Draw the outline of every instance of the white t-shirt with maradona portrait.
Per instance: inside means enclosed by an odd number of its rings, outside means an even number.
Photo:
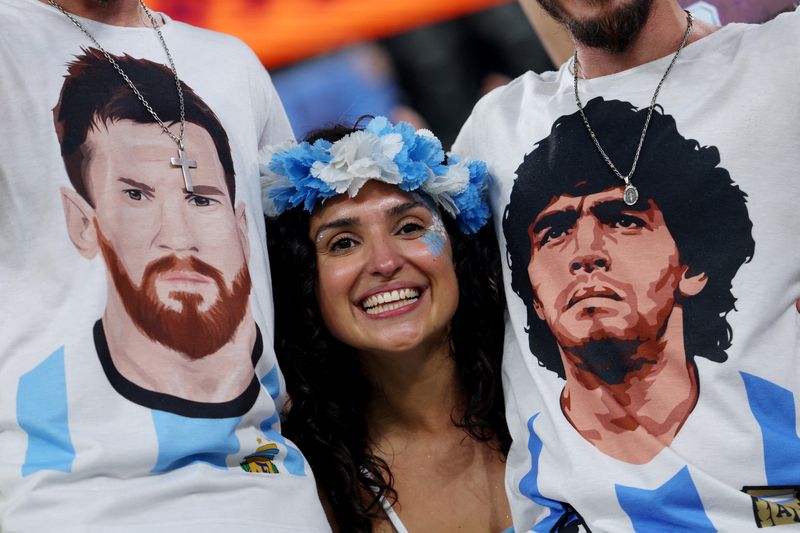
[[[508,460],[506,480],[516,531],[559,531],[583,522],[592,532],[751,531],[765,527],[800,528],[800,439],[797,432],[800,373],[800,221],[797,204],[800,199],[800,93],[794,88],[800,76],[800,13],[794,11],[761,26],[732,24],[686,47],[663,86],[632,182],[641,196],[632,206],[624,203],[622,181],[611,172],[596,149],[576,107],[569,65],[542,75],[528,73],[481,99],[462,131],[453,150],[488,162],[495,181],[491,193],[502,254],[509,312],[503,374],[509,426],[514,440]],[[586,115],[602,146],[622,172],[629,171],[652,95],[672,56],[627,71],[578,83]]]

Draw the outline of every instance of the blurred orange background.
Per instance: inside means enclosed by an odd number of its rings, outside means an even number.
[[[275,68],[324,52],[333,50],[354,42],[377,38],[401,32],[417,26],[445,20],[512,1],[508,0],[228,0],[216,2],[192,0],[151,0],[148,4],[154,9],[167,13],[177,20],[238,36],[254,49],[266,67]]]

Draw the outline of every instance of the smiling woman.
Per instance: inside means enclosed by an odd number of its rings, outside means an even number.
[[[371,180],[359,192],[357,197],[340,196],[319,207],[311,216],[310,239],[316,243],[318,298],[322,317],[329,330],[337,339],[359,351],[391,355],[400,352],[447,350],[447,336],[449,324],[458,304],[458,288],[448,238],[437,212],[425,202],[395,186]]]
[[[276,347],[292,404],[284,420],[284,433],[300,446],[312,466],[334,529],[346,532],[447,530],[498,532],[511,525],[503,483],[504,461],[510,441],[505,422],[500,381],[504,310],[497,247],[485,199],[488,175],[482,162],[459,162],[453,155],[446,164],[440,142],[428,132],[416,132],[407,123],[394,126],[379,117],[370,121],[364,130],[339,127],[314,134],[306,143],[276,151],[264,175],[265,199],[271,214],[283,213],[267,224],[276,310]]]

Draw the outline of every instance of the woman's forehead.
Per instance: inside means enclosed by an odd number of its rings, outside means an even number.
[[[332,219],[345,218],[383,217],[395,214],[417,207],[423,207],[431,212],[431,203],[420,194],[403,191],[397,186],[375,181],[370,181],[361,188],[356,196],[352,198],[346,193],[327,200],[320,204],[311,214],[311,225],[322,224]]]

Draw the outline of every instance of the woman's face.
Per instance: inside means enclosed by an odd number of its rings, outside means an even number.
[[[354,199],[344,195],[329,200],[313,212],[310,222],[310,239],[315,243],[317,264],[317,297],[325,324],[334,337],[361,352],[384,353],[398,353],[422,347],[434,348],[447,339],[448,327],[458,305],[458,287],[453,264],[451,244],[439,214],[418,196],[381,182],[369,181]]]

